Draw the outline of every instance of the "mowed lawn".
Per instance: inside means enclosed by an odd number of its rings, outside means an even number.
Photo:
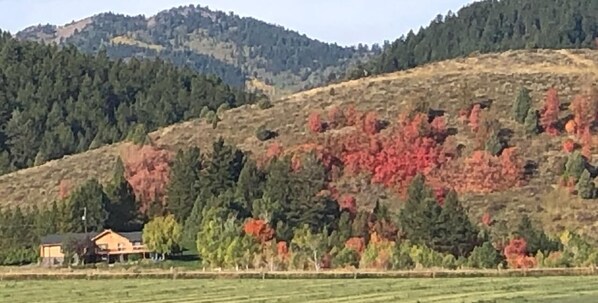
[[[306,280],[158,280],[141,279],[137,280],[70,280],[48,281],[0,281],[0,302],[41,302],[45,303],[58,302],[192,302],[314,302],[324,303],[341,302],[431,302],[532,302],[591,303],[598,302],[598,277],[531,277],[529,278],[468,278],[422,279]]]

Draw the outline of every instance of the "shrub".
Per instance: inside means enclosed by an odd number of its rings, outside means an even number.
[[[263,99],[258,102],[258,107],[263,110],[268,109],[273,107],[273,105],[269,99]]]
[[[358,268],[359,264],[360,257],[358,252],[351,248],[345,247],[332,259],[332,263],[334,268],[342,268],[351,267]]]
[[[262,141],[266,141],[274,138],[278,136],[277,132],[266,129],[265,126],[260,126],[256,131],[256,136],[258,140]]]
[[[224,103],[220,105],[217,110],[217,113],[220,114],[225,111],[229,110],[230,109],[230,105],[228,103]]]
[[[486,242],[479,246],[475,247],[468,259],[467,265],[473,268],[488,269],[495,268],[501,263],[499,254],[497,250],[493,246],[490,242]]]
[[[205,118],[210,111],[211,111],[207,106],[203,106],[199,114],[199,118]]]

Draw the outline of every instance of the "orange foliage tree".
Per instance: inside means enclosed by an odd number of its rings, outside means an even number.
[[[123,151],[121,155],[125,168],[125,177],[132,187],[136,197],[141,203],[140,212],[145,213],[152,202],[157,201],[164,203],[165,189],[169,179],[170,165],[172,156],[170,152],[161,149],[154,146],[146,145],[141,146],[133,145],[128,145]]]
[[[275,233],[273,229],[263,220],[250,218],[245,223],[243,227],[245,233],[251,235],[261,243],[263,244],[273,239]]]
[[[536,266],[536,259],[527,255],[527,244],[524,238],[513,238],[509,243],[504,249],[504,255],[510,268],[518,269],[521,268],[532,268]]]
[[[547,93],[544,106],[541,111],[540,122],[541,125],[548,134],[555,136],[559,134],[557,126],[559,117],[560,107],[560,103],[556,89],[550,88]]]
[[[570,109],[574,116],[573,120],[576,126],[576,135],[581,138],[586,130],[589,129],[592,124],[596,118],[592,108],[591,100],[589,96],[579,95],[575,97],[570,106]]]
[[[69,181],[67,180],[61,180],[59,184],[59,190],[58,197],[60,200],[64,200],[69,196],[71,189],[71,185]]]
[[[349,249],[351,249],[355,251],[361,255],[363,252],[365,248],[365,242],[364,238],[360,237],[353,237],[348,239],[345,243],[345,247]]]
[[[474,105],[469,115],[468,119],[469,125],[471,129],[473,132],[477,132],[480,126],[480,124],[481,106],[479,104],[475,104],[477,105]]]
[[[576,148],[576,142],[571,139],[566,139],[563,143],[563,150],[568,153],[569,153],[573,152]]]
[[[453,162],[440,173],[443,183],[447,184],[459,192],[469,192],[486,193],[504,190],[517,186],[520,186],[523,181],[523,163],[516,152],[516,148],[506,148],[500,156],[494,156],[486,151],[476,151],[468,158],[461,163]]]

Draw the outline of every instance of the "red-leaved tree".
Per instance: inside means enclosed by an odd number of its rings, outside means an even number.
[[[527,244],[524,238],[515,238],[510,240],[509,244],[505,247],[503,252],[506,259],[510,268],[518,269],[521,268],[534,268],[537,264],[536,259],[527,255]]]
[[[320,114],[316,112],[312,112],[308,117],[308,126],[309,130],[313,133],[321,133],[325,130],[324,128],[324,124],[321,119]]]
[[[131,185],[135,193],[136,197],[141,203],[141,212],[145,213],[152,202],[157,201],[164,203],[164,199],[165,189],[169,179],[171,157],[171,153],[165,150],[149,145],[138,146],[136,145],[128,145],[122,150],[121,155],[125,168],[125,176],[127,180]]]
[[[469,115],[468,119],[469,125],[472,131],[473,132],[477,132],[480,126],[480,124],[481,106],[479,104],[475,104],[472,109]]]
[[[275,233],[273,229],[263,220],[250,218],[245,223],[243,227],[245,233],[251,235],[261,243],[263,244],[273,239]]]
[[[557,126],[559,117],[560,109],[560,103],[557,90],[553,88],[550,88],[547,93],[544,106],[541,111],[540,122],[541,125],[548,134],[555,136],[559,134]]]
[[[59,184],[59,190],[58,197],[60,200],[64,200],[69,196],[71,189],[71,185],[69,181],[67,180],[61,180]]]

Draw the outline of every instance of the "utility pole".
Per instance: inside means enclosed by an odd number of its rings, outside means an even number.
[[[87,220],[86,222],[87,214],[87,209],[88,208],[84,207],[84,211],[83,214],[82,219],[84,223],[84,231],[87,235]]]

